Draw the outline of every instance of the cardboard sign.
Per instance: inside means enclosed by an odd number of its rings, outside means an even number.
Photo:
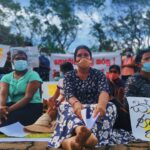
[[[127,98],[129,105],[130,114],[131,124],[133,134],[135,137],[135,138],[144,140],[145,141],[150,141],[150,98],[142,97],[127,97]]]

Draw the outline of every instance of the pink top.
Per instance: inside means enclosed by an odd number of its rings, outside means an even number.
[[[132,75],[136,72],[134,70],[135,62],[134,57],[126,57],[126,56],[122,58],[122,64],[121,75],[125,76]],[[124,66],[125,65],[127,66]]]

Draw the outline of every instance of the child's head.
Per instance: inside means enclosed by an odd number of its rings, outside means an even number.
[[[110,80],[113,81],[119,78],[120,74],[120,66],[113,64],[115,65],[111,65],[109,68],[109,72],[108,75],[107,75]]]
[[[113,64],[115,65],[111,65],[109,68],[109,72],[111,73],[114,72],[112,73],[116,73],[120,74],[120,66]]]
[[[69,71],[74,70],[72,63],[68,62],[64,62],[64,63],[60,65],[60,71],[64,74],[68,72]]]

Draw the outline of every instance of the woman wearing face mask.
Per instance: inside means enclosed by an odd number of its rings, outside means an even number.
[[[130,78],[129,79],[129,80],[126,85],[125,92],[125,96],[129,96],[146,97],[150,97],[150,91],[149,93],[150,87],[150,49],[146,49],[148,50],[143,50],[139,51],[139,52],[136,57],[136,62],[140,68],[140,72],[138,73],[137,73]]]
[[[111,95],[111,99],[115,99],[122,103],[124,94],[124,83],[122,79],[120,79],[120,66],[116,65],[111,65],[109,68],[109,72],[107,76],[108,77],[108,81],[110,88]]]
[[[109,89],[108,85],[107,80],[104,74],[100,71],[91,67],[92,61],[92,56],[91,52],[87,46],[82,45],[77,47],[74,54],[74,59],[77,69],[74,70],[66,74],[64,80],[64,90],[66,101],[61,104],[58,111],[57,121],[58,123],[56,129],[49,142],[49,147],[54,147],[56,148],[61,147],[65,150],[78,150],[84,147],[93,147],[98,146],[105,145],[109,144],[113,125],[115,121],[116,115],[116,108],[109,100]],[[84,108],[88,108],[88,113],[94,117],[96,117],[99,113],[99,117],[95,124],[91,130],[86,127],[80,112]]]
[[[139,52],[136,57],[135,60],[140,69],[139,73],[137,73],[129,78],[126,84],[125,89],[125,98],[128,97],[150,97],[150,66],[150,49],[146,49],[148,50],[143,50],[139,51]],[[130,119],[127,119],[130,121],[126,122],[127,130],[131,130]],[[128,104],[126,98],[124,102],[127,107],[128,107]]]
[[[111,138],[114,138],[119,137],[121,144],[122,139],[126,139],[126,141],[133,142],[131,141],[136,139],[132,137],[131,130],[130,116],[129,112],[128,103],[126,99],[126,97],[149,97],[150,99],[150,49],[146,50],[143,50],[139,51],[139,52],[136,57],[135,60],[137,64],[140,68],[140,72],[135,74],[129,78],[127,82],[126,81],[124,96],[124,107],[128,112],[129,113],[124,113],[123,110],[121,114],[120,112],[120,123],[119,127],[121,130],[113,130],[114,134],[111,135],[117,135]],[[125,130],[122,130],[123,128]],[[130,132],[127,132],[128,131]],[[119,143],[119,140],[118,141]]]
[[[125,109],[123,104],[124,94],[124,87],[125,87],[124,83],[122,79],[120,79],[120,66],[116,65],[112,65],[109,67],[109,71],[107,75],[109,85],[110,89],[111,97],[111,102],[112,102],[116,105],[117,109],[117,116],[114,126],[115,129],[119,129],[123,127],[124,125],[121,120],[123,119],[121,118],[125,119],[125,116],[129,114],[128,113],[126,109]],[[122,115],[123,113],[123,117]]]
[[[38,74],[32,70],[28,70],[28,65],[27,56],[25,52],[17,50],[15,50],[15,51],[12,55],[12,63],[13,69],[14,71],[10,73],[3,76],[0,82],[0,119],[1,123],[0,126],[4,126],[17,122],[19,122],[24,125],[28,125],[31,124],[36,121],[36,120],[42,113],[42,108],[43,108],[40,96],[39,88],[40,88],[42,81]]]

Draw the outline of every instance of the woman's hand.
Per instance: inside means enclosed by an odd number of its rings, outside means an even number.
[[[83,109],[83,105],[78,101],[77,101],[72,105],[74,106],[72,106],[75,114],[81,119],[82,119],[81,110]]]
[[[7,116],[9,112],[8,109],[8,107],[6,106],[0,106],[0,123],[1,125],[3,121],[6,120],[7,120]]]
[[[106,107],[100,104],[97,104],[97,105],[94,110],[93,115],[94,119],[98,114],[102,117],[105,115],[106,111]]]
[[[105,115],[106,111],[107,104],[110,98],[108,93],[104,91],[102,91],[99,96],[98,104],[97,105],[93,113],[93,117],[96,117],[98,114],[102,117]]]
[[[57,112],[56,101],[52,99],[49,99],[48,102],[48,108],[47,112],[52,120],[55,120],[57,115]]]

